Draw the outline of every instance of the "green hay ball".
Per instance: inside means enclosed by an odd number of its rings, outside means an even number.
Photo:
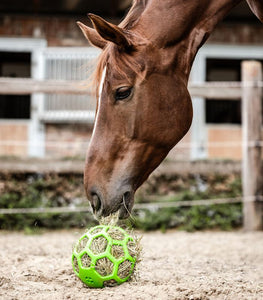
[[[72,256],[72,265],[75,273],[88,287],[100,288],[106,286],[114,286],[122,283],[128,280],[133,273],[136,261],[136,244],[133,238],[126,231],[119,227],[107,225],[100,225],[90,229],[83,235],[79,239],[74,248]]]

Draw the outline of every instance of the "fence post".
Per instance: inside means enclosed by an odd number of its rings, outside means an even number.
[[[262,89],[258,83],[262,81],[262,74],[261,63],[256,61],[242,61],[242,124],[243,146],[242,180],[243,194],[245,200],[243,203],[244,230],[250,231],[263,229],[263,204],[262,199],[258,196],[262,195],[262,177],[261,154],[261,147],[260,143],[261,139],[262,113],[262,107],[261,103],[262,99]]]

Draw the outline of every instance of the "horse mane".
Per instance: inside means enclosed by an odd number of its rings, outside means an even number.
[[[119,26],[122,28],[129,30],[130,29],[136,24],[139,19],[140,16],[144,10],[148,2],[148,0],[134,0],[133,3],[133,4],[128,13],[124,19],[120,24]]]
[[[127,78],[127,74],[125,72],[125,66],[132,70],[137,74],[138,74],[141,69],[141,67],[133,58],[129,53],[120,52],[118,48],[115,44],[109,42],[100,55],[98,59],[97,66],[93,77],[93,81],[97,98],[98,98],[99,86],[102,73],[108,62],[110,60],[113,65],[114,65],[116,73]],[[130,30],[137,23],[149,0],[133,0],[133,4],[128,13],[124,19],[119,25],[119,27],[125,30]]]

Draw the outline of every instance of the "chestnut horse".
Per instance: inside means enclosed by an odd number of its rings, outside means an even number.
[[[88,14],[95,29],[77,22],[89,42],[103,50],[98,63],[96,74],[98,104],[93,132],[87,154],[84,176],[84,183],[87,196],[91,203],[94,213],[98,218],[120,210],[120,217],[127,217],[132,208],[134,201],[134,193],[150,174],[162,161],[170,151],[188,131],[192,120],[192,105],[187,87],[190,70],[198,49],[202,46],[219,21],[242,0],[134,0],[133,5],[125,18],[118,27],[93,14]],[[250,7],[260,20],[263,21],[263,0],[247,0]]]

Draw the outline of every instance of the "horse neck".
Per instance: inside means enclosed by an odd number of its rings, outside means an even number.
[[[215,27],[228,13],[232,8],[238,4],[242,0],[204,0],[200,1],[196,0],[161,0],[149,0],[139,20],[134,29],[149,40],[152,44],[162,49],[168,49],[177,61],[180,54],[180,61],[181,67],[184,71],[187,79],[189,75],[192,63],[198,50],[207,39]],[[171,65],[175,65],[175,61],[171,61]]]

